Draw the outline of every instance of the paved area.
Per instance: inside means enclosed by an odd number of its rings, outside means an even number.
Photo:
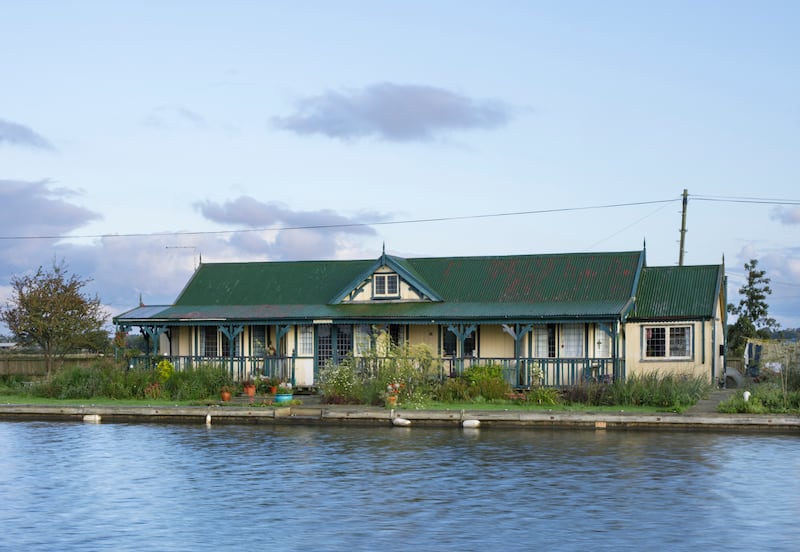
[[[717,413],[717,405],[727,399],[738,390],[735,389],[720,389],[712,391],[706,399],[702,399],[695,405],[686,410],[684,413],[688,415],[705,415]]]

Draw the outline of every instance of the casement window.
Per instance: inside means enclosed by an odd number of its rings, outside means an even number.
[[[266,335],[267,337],[266,327],[262,325],[257,325],[252,327],[252,355],[259,357],[264,356],[266,352]]]
[[[314,345],[313,326],[308,325],[298,326],[298,347],[299,349],[298,354],[301,356],[312,356],[314,353]]]
[[[218,347],[218,331],[216,327],[210,326],[206,326],[202,328],[201,338],[202,338],[201,348],[203,351],[203,356],[208,357],[215,357],[219,356]]]
[[[691,358],[692,352],[692,326],[649,326],[644,328],[644,357],[648,359],[676,359]]]
[[[391,297],[399,297],[399,275],[392,273],[388,273],[386,274],[375,274],[373,278],[373,296],[378,298]]]

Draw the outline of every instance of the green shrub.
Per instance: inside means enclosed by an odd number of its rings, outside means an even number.
[[[470,384],[464,378],[448,378],[441,384],[435,387],[432,395],[435,400],[446,402],[460,402],[467,401],[472,399]]]
[[[108,362],[100,362],[87,366],[70,366],[58,371],[49,379],[32,386],[31,393],[36,396],[61,399],[89,399],[97,397],[116,399],[141,399],[199,400],[217,396],[223,386],[232,384],[231,378],[223,368],[213,365],[203,366],[178,372],[163,369],[149,370],[128,370]],[[165,381],[161,380],[169,371],[169,375]]]
[[[351,404],[359,402],[359,397],[362,393],[360,388],[361,382],[353,364],[351,363],[342,363],[340,364],[328,364],[320,371],[319,384],[319,388],[327,403],[335,404]]]
[[[504,399],[511,391],[511,386],[505,380],[503,376],[503,368],[501,364],[489,363],[491,364],[469,366],[461,377],[467,381],[470,388],[470,395],[474,398],[481,397],[486,400]]]
[[[527,398],[528,402],[540,405],[556,405],[561,403],[561,394],[558,389],[549,387],[533,387],[527,394]]]

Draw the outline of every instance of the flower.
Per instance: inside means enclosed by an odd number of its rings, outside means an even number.
[[[288,382],[284,382],[279,384],[277,388],[276,394],[291,394],[293,393],[292,384]]]

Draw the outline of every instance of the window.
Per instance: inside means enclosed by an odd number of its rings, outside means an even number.
[[[399,278],[397,274],[375,274],[373,281],[373,295],[376,297],[395,297],[399,296]]]
[[[205,326],[207,327],[203,327],[203,333],[200,335],[203,339],[202,349],[204,357],[215,357],[219,356],[217,345],[218,339],[217,341],[218,333],[216,327]]]
[[[552,358],[556,357],[556,328],[554,324],[549,324],[545,326],[536,326],[534,330],[534,356],[541,358]]]
[[[692,339],[691,334],[691,326],[663,326],[661,327],[647,327],[644,329],[645,339],[645,349],[644,354],[645,358],[690,358],[692,349],[691,344]]]
[[[371,349],[371,333],[369,325],[359,325],[355,327],[354,342],[354,353],[359,356],[369,353]]]
[[[299,333],[298,339],[299,355],[304,356],[311,356],[314,354],[313,327],[307,325],[298,327]]]
[[[264,356],[266,352],[266,327],[262,325],[252,326],[252,355],[259,357]]]

